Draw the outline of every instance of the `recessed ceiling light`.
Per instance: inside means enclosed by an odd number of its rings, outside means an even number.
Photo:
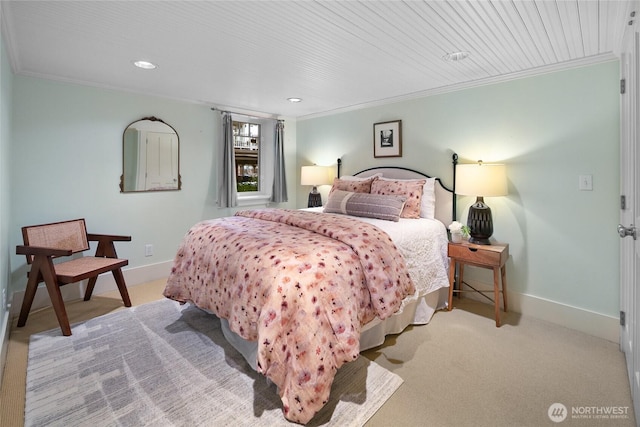
[[[302,101],[302,99],[300,98],[295,97],[291,97],[286,99],[289,100],[287,101],[294,103],[298,103]]]
[[[141,60],[137,60],[139,61],[134,61],[134,65],[139,68],[146,69],[153,69],[157,68],[157,65],[153,63],[147,61]]]
[[[465,59],[469,56],[469,52],[465,51],[458,51],[460,52],[455,52],[449,53],[443,56],[443,59],[447,61],[453,62],[460,61]]]

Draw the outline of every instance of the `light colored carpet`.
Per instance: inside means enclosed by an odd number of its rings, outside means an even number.
[[[364,352],[364,356],[403,378],[405,382],[366,423],[366,427],[412,427],[421,426],[446,427],[465,427],[564,426],[591,427],[636,426],[627,376],[624,355],[617,344],[513,312],[503,315],[503,326],[496,328],[491,305],[465,298],[454,302],[455,310],[437,312],[429,325],[409,328],[398,336],[389,336],[383,346]],[[13,320],[0,396],[0,427],[24,427],[25,384],[29,338],[32,334],[59,327],[52,309],[31,312],[26,327],[16,328]],[[561,423],[553,423],[548,416],[548,408],[556,402],[572,408],[619,406],[629,408],[628,418],[613,420],[570,418]],[[118,291],[106,294],[94,296],[90,301],[70,301],[65,304],[72,323],[124,309]],[[162,299],[165,280],[130,286],[129,291],[134,306]]]
[[[383,346],[366,351],[363,355],[402,377],[406,382],[367,423],[367,427],[387,427],[392,419],[394,427],[432,426],[437,427],[527,427],[551,426],[602,427],[636,426],[624,356],[618,344],[513,312],[505,313],[501,327],[495,328],[494,306],[466,298],[454,300],[454,310],[437,312],[429,325],[409,328],[399,335],[388,337]],[[570,415],[561,423],[552,422],[547,411],[555,403],[562,403],[569,411],[607,411],[614,407],[626,412],[621,418],[600,418],[595,414],[583,417]]]
[[[26,387],[25,426],[49,426],[90,425],[94,427],[112,425],[141,426],[198,426],[203,425],[268,426],[288,425],[282,414],[276,387],[250,368],[244,360],[224,339],[218,319],[190,305],[183,306],[166,299],[109,314],[74,325],[72,337],[62,337],[58,329],[32,335],[30,340]],[[362,426],[397,389],[403,382],[401,378],[361,356],[339,370],[333,385],[330,401],[308,425],[347,426]]]

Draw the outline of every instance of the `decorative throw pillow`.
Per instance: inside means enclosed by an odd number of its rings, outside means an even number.
[[[404,181],[402,180],[394,180],[380,179],[373,182],[371,186],[371,194],[389,195],[402,196],[406,197],[406,202],[401,214],[401,218],[420,218],[421,203],[423,187],[426,183],[426,179]]]
[[[426,179],[423,189],[421,201],[420,216],[422,218],[435,219],[435,204],[436,200],[435,193],[435,186],[436,178],[432,177],[431,178],[409,179],[393,179],[381,177],[378,180],[389,181],[401,181],[405,182],[416,181],[422,181]]]
[[[352,192],[363,193],[370,193],[371,185],[378,177],[374,176],[363,180],[343,180],[339,178],[334,178],[333,186],[329,194],[336,190],[340,190]]]
[[[406,199],[402,196],[390,196],[361,193],[349,192],[341,190],[335,190],[329,195],[328,200],[324,208],[324,213],[334,213],[373,218],[398,222]]]

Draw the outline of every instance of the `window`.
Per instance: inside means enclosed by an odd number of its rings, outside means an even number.
[[[251,192],[256,192],[260,190],[259,170],[260,162],[260,124],[240,121],[233,121],[233,129],[234,147],[237,188],[238,193]]]
[[[233,132],[236,178],[239,205],[258,204],[268,202],[271,196],[274,176],[275,146],[274,140],[276,120],[256,118],[233,114]]]

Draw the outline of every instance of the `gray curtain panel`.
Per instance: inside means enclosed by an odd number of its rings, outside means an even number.
[[[284,121],[278,120],[275,127],[275,151],[274,174],[274,178],[271,202],[280,203],[288,201],[286,175],[285,168],[284,145]]]
[[[223,134],[221,140],[223,152],[223,166],[219,175],[219,179],[218,198],[217,202],[218,206],[227,208],[237,206],[237,189],[235,165],[235,159],[233,139],[233,131],[232,118],[231,114],[225,112],[222,117],[223,127]]]

